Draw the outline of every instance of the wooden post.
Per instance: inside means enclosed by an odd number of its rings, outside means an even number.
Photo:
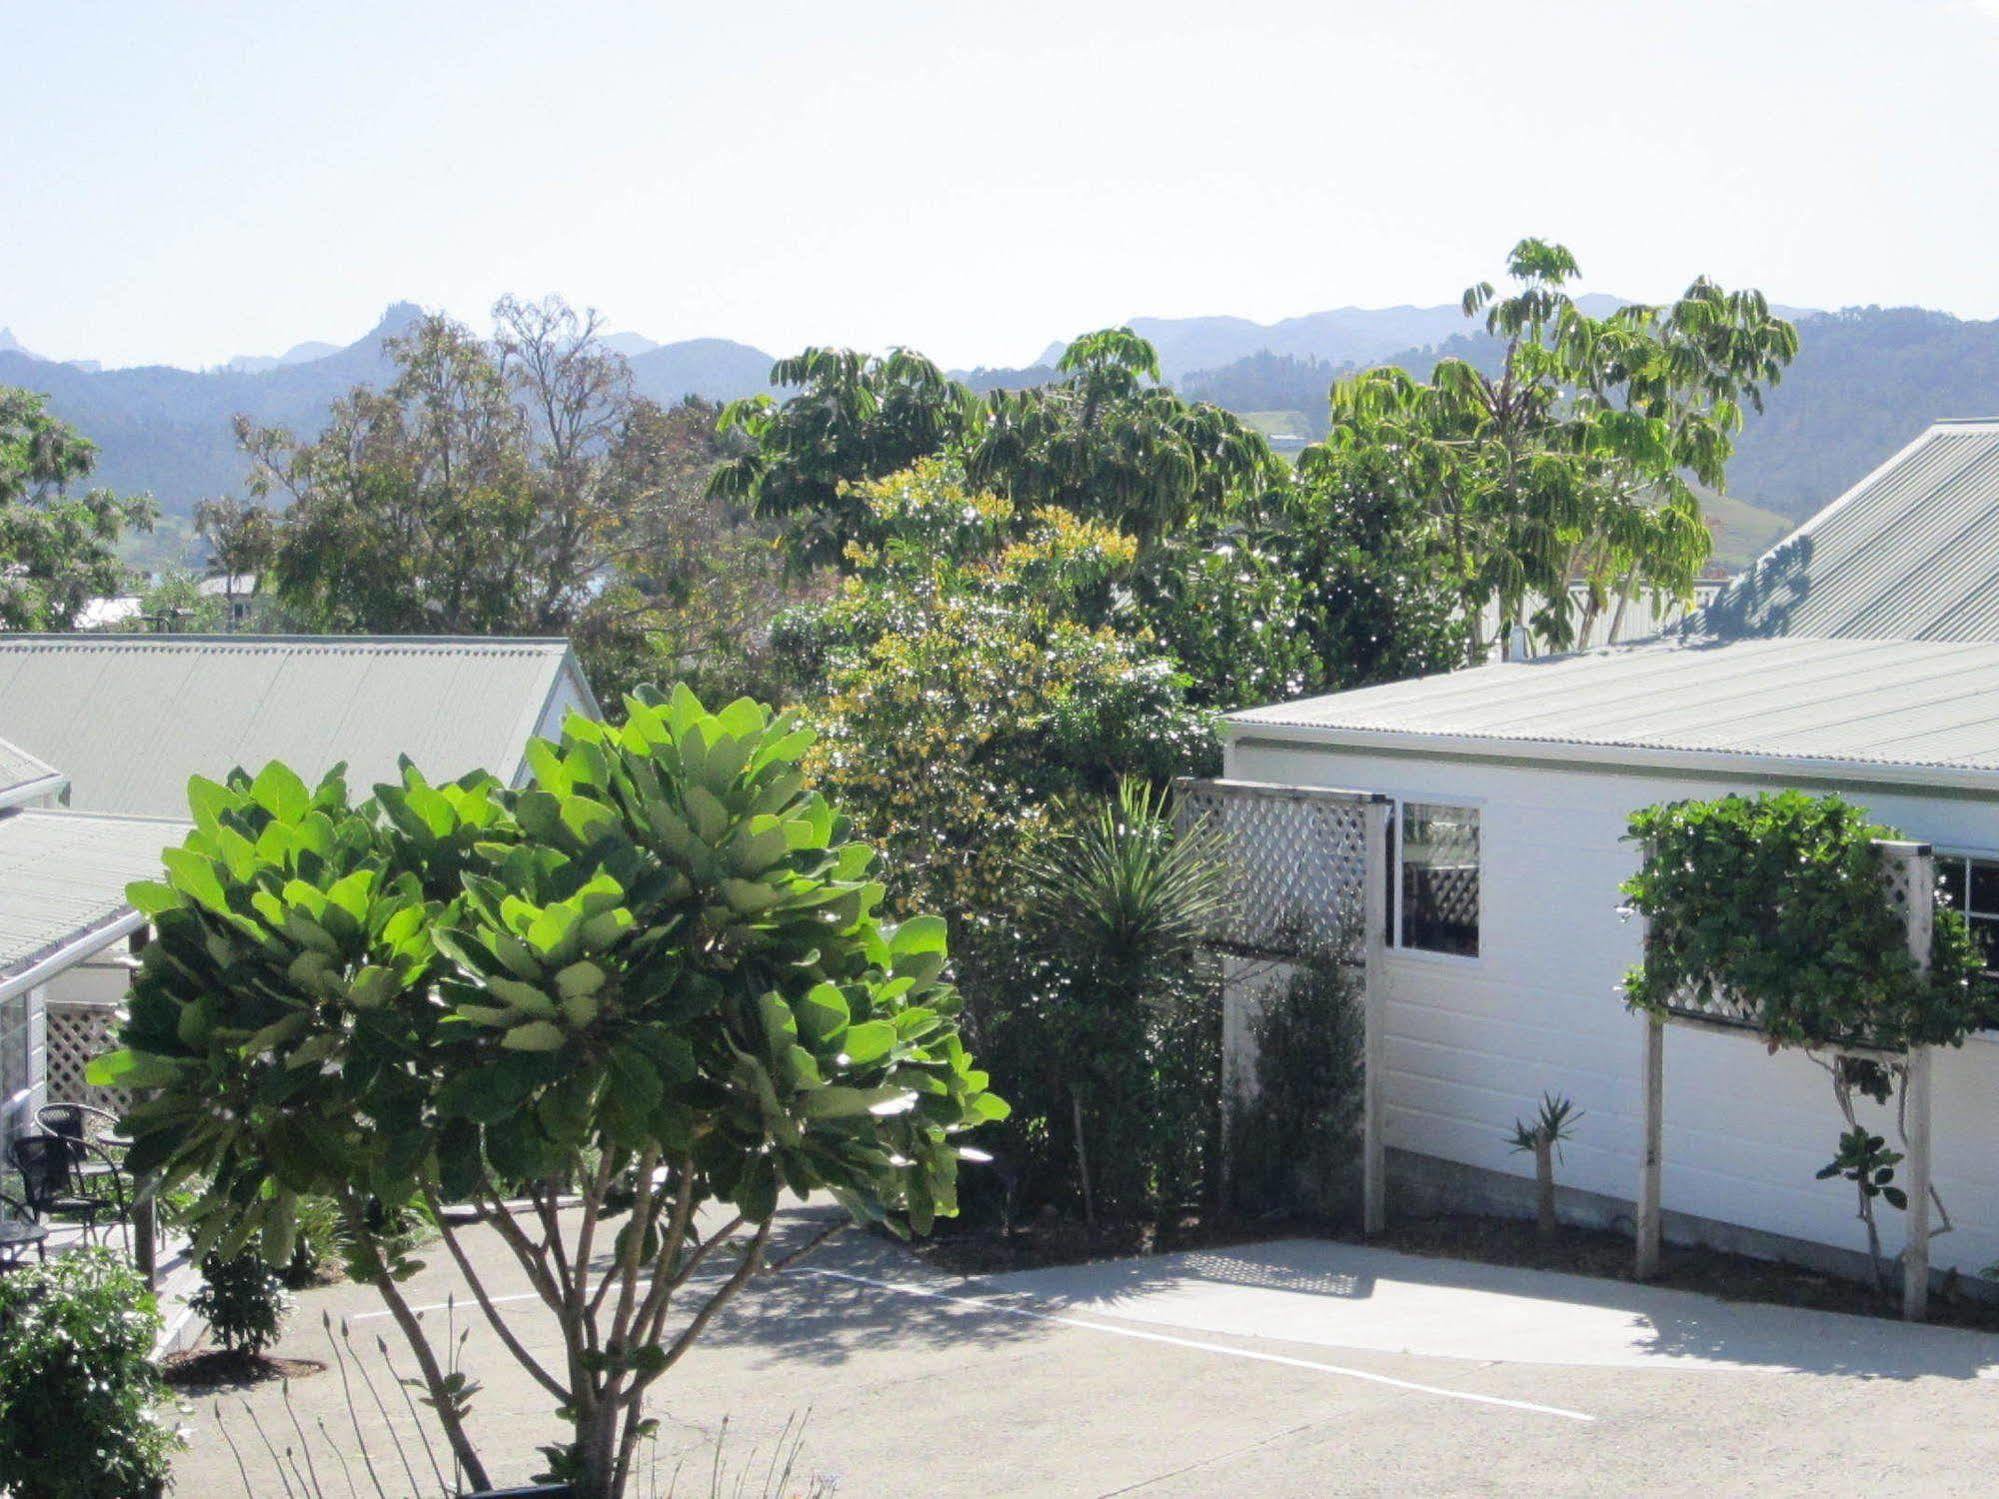
[[[1930,1274],[1930,1203],[1931,1181],[1930,1159],[1932,1047],[1916,1047],[1908,1053],[1905,1098],[1907,1145],[1907,1196],[1903,1307],[1905,1319],[1918,1322],[1926,1319]]]
[[[1916,1045],[1907,1053],[1903,1105],[1906,1150],[1906,1193],[1903,1306],[1905,1320],[1926,1320],[1930,1273],[1930,1256],[1932,1064],[1933,1048]],[[1922,843],[1884,840],[1881,845],[1888,867],[1890,885],[1905,917],[1909,956],[1920,974],[1929,974],[1934,912],[1935,869],[1932,846]]]
[[[1364,1007],[1363,1228],[1366,1235],[1380,1235],[1386,1228],[1385,1089],[1386,922],[1389,918],[1386,885],[1389,874],[1388,822],[1390,803],[1378,799],[1365,808],[1364,941],[1363,1003]]]
[[[1646,1015],[1643,1054],[1644,1115],[1642,1160],[1637,1206],[1635,1275],[1640,1281],[1654,1277],[1659,1269],[1661,1237],[1661,1176],[1663,1120],[1663,1065],[1665,1026],[1662,1016]]]

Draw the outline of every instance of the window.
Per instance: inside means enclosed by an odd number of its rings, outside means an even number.
[[[1939,853],[1935,860],[1938,879],[1948,904],[1965,915],[1972,935],[1985,955],[1986,972],[1999,978],[1999,860]]]
[[[1411,801],[1397,804],[1392,837],[1391,912],[1393,945],[1406,949],[1473,957],[1479,953],[1480,881],[1478,812],[1474,808]]]

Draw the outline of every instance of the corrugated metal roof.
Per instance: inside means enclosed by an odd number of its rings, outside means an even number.
[[[53,767],[9,742],[0,739],[0,808],[51,795],[63,789],[64,779]]]
[[[398,754],[406,753],[432,778],[448,778],[482,767],[511,778],[564,670],[570,647],[560,639],[193,636],[0,635],[0,723],[9,735],[67,773],[73,806],[91,811],[184,815],[186,782],[196,773],[218,778],[238,764],[253,770],[280,757],[310,781],[343,760],[357,789],[395,777]]]
[[[188,825],[168,819],[105,816],[62,811],[27,810],[0,816],[0,987],[81,938],[116,923],[129,909],[123,893],[127,883],[160,875],[162,850],[183,840]]]
[[[1773,757],[1851,767],[1856,775],[1881,766],[1966,773],[1948,779],[1999,786],[1999,643],[1782,639],[1734,641],[1674,640],[1496,665],[1236,713],[1228,719],[1238,737],[1263,737],[1287,727],[1354,744],[1387,744],[1414,735],[1472,753],[1521,753],[1540,745],[1720,755],[1748,760]]]
[[[1999,420],[1940,422],[1770,550],[1685,628],[1688,633],[1733,638],[1782,636],[1999,642]]]

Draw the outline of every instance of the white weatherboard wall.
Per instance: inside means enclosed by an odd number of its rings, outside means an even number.
[[[1226,756],[1228,777],[1284,784],[1341,787],[1476,805],[1481,813],[1481,955],[1474,960],[1391,950],[1386,956],[1386,1145],[1513,1176],[1531,1176],[1531,1160],[1509,1150],[1513,1121],[1530,1117],[1545,1090],[1570,1096],[1584,1115],[1557,1171],[1561,1183],[1627,1201],[1635,1196],[1641,1148],[1641,1021],[1625,1009],[1618,981],[1639,956],[1639,927],[1619,917],[1617,885],[1636,867],[1637,850],[1621,842],[1631,811],[1656,802],[1773,789],[1773,781],[1619,772],[1440,756],[1388,755],[1251,737],[1244,727]],[[1754,1039],[1667,1028],[1663,1202],[1666,1210],[1864,1252],[1851,1183],[1814,1181],[1843,1128],[1824,1070],[1796,1052],[1769,1053]],[[1957,1228],[1933,1243],[1933,1265],[1973,1273],[1999,1258],[1999,1039],[1976,1037],[1935,1057],[1934,1181]],[[1885,824],[1946,851],[1999,853],[1999,801],[1797,782],[1812,791],[1839,790]],[[1884,1248],[1899,1251],[1901,1214],[1884,1210]],[[1895,1140],[1888,1114],[1877,1110],[1875,1128]]]

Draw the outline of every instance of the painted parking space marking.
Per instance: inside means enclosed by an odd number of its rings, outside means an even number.
[[[897,1294],[933,1300],[983,1311],[1247,1360],[1319,1372],[1428,1395],[1580,1422],[1594,1422],[1595,1416],[1570,1409],[1420,1383],[1352,1367],[1129,1328],[1058,1313],[1036,1311],[973,1296],[956,1295],[932,1289],[832,1270],[807,1268],[792,1273],[849,1282]]]

